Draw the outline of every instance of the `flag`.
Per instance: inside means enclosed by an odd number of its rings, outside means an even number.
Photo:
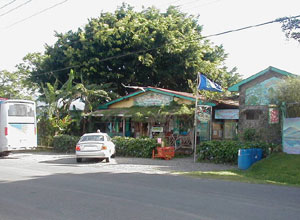
[[[199,82],[198,89],[201,90],[205,90],[217,92],[222,92],[222,87],[216,83],[215,83],[210,80],[205,76],[203,74],[199,74]]]

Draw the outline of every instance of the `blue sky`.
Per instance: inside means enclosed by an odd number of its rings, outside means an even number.
[[[31,0],[17,0],[10,5],[0,9],[0,70],[6,69],[12,71],[15,65],[21,62],[23,57],[30,52],[43,52],[45,44],[52,44],[55,42],[54,31],[62,32],[66,32],[70,30],[75,30],[87,23],[87,19],[93,17],[97,17],[101,11],[105,12],[109,11],[113,11],[124,2],[130,4],[140,11],[143,5],[147,7],[152,5],[164,11],[170,4],[179,6],[181,10],[189,14],[200,15],[199,20],[199,24],[203,25],[203,34],[208,35],[273,20],[280,17],[291,16],[300,14],[300,1],[298,0],[219,0],[153,0],[149,1],[141,0],[131,0],[125,1],[113,0],[109,1],[91,0],[68,0],[62,4],[50,10],[46,11],[23,22],[13,25],[13,24],[49,7],[65,0]],[[216,37],[211,37],[210,40],[216,44],[223,44],[225,50],[229,55],[225,65],[231,68],[236,66],[244,78],[256,73],[270,66],[271,66],[300,75],[300,45],[295,41],[287,40],[281,30],[280,24],[273,24],[246,30]],[[0,8],[11,1],[13,0],[0,0]],[[9,11],[22,4],[26,4],[25,5],[10,12]]]

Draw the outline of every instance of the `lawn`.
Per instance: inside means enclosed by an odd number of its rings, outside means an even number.
[[[300,155],[290,155],[283,153],[274,153],[267,158],[260,161],[254,164],[247,170],[241,170],[237,169],[224,171],[220,171],[204,172],[200,171],[184,173],[185,175],[189,175],[204,178],[208,178],[228,180],[247,182],[254,183],[266,183],[286,185],[291,185],[300,186]]]

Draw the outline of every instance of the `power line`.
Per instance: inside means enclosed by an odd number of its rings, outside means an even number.
[[[8,6],[16,1],[17,0],[12,0],[14,1],[11,1],[1,7],[0,8],[1,9],[6,8],[4,7]]]
[[[2,14],[0,14],[0,18],[1,17],[10,13],[13,11],[14,11],[20,8],[21,7],[22,7],[31,2],[33,0],[29,0],[21,4],[14,8],[13,8],[10,10]]]
[[[176,0],[174,1],[173,1],[161,4],[160,6],[171,5],[181,1],[182,0]]]
[[[27,20],[40,14],[44,13],[44,12],[56,7],[62,4],[63,4],[69,0],[65,0],[63,1],[53,5],[38,12],[30,16],[20,20],[4,28],[7,29],[18,24]]]
[[[248,29],[262,26],[274,23],[277,23],[285,20],[299,18],[300,16],[300,15],[297,15],[297,16],[281,18],[266,22],[254,25],[252,25],[240,28],[227,31],[215,34],[205,36],[205,38],[213,37],[222,35],[234,32],[236,32]]]
[[[185,40],[174,43],[168,43],[164,45],[158,47],[142,50],[131,52],[125,54],[113,56],[105,58],[98,60],[98,62],[102,62],[114,59],[136,54],[148,52],[154,50],[160,49],[169,44],[172,45],[179,43],[188,42],[190,42],[207,38],[223,35],[248,29],[262,26],[270,24],[284,21],[290,19],[295,19],[300,17],[300,15],[296,15],[296,16],[280,18],[270,21],[254,25],[252,25],[236,29],[234,29],[218,33],[200,37],[187,41]],[[84,64],[77,64],[79,65],[74,65],[51,71],[45,72],[39,74],[33,75],[36,76],[44,75],[48,74],[52,74],[55,72],[57,72],[69,69],[80,67],[86,65]]]

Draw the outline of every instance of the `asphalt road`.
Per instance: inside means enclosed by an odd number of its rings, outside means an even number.
[[[15,155],[5,159],[0,159],[0,220],[39,220],[55,219],[59,220],[70,219],[74,220],[79,219],[87,220],[92,219],[124,220],[157,219],[183,220],[194,219],[246,219],[299,219],[300,213],[300,188],[270,185],[252,184],[225,181],[201,179],[175,175],[160,169],[161,165],[155,166],[113,162],[110,164],[91,162],[76,164],[73,157],[61,155],[43,155],[38,157],[27,155]]]

